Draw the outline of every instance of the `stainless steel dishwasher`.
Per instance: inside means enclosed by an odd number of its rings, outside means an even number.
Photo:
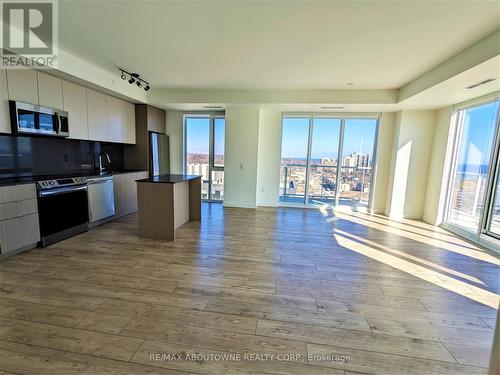
[[[114,195],[113,180],[113,176],[104,176],[100,177],[90,178],[87,180],[88,186],[88,198],[89,220],[89,225],[94,226],[110,219],[114,217],[115,213]]]

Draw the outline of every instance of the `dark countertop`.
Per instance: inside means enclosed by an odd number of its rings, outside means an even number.
[[[0,186],[5,186],[23,184],[34,183],[38,181],[76,177],[84,177],[88,178],[109,176],[117,174],[132,173],[144,171],[145,170],[120,170],[116,171],[111,171],[101,174],[97,171],[86,171],[66,173],[50,175],[26,176],[16,176],[4,178],[0,178]]]
[[[166,183],[173,184],[203,177],[200,175],[196,175],[174,174],[165,174],[163,175],[159,175],[143,179],[137,180],[136,182],[160,183]]]

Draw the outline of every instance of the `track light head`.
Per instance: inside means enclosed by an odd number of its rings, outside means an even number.
[[[142,86],[142,84],[140,80],[138,82],[137,80],[137,85],[140,89]]]
[[[144,88],[145,91],[148,91],[150,88],[149,84],[148,86],[147,84]]]
[[[122,70],[121,77],[121,79],[124,80],[126,80],[126,76]]]
[[[135,73],[128,73],[130,74],[130,78],[128,82],[131,84],[133,84],[136,80],[140,81],[139,76],[139,74]]]

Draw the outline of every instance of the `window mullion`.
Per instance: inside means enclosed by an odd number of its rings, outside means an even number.
[[[341,161],[343,153],[344,134],[345,126],[345,118],[341,118],[340,134],[339,139],[338,155],[337,162],[336,184],[335,185],[335,205],[338,206],[339,204],[340,187],[341,171],[342,161]]]
[[[313,116],[309,117],[308,139],[307,161],[306,159],[306,171],[305,188],[305,192],[304,203],[307,204],[309,203],[309,180],[310,176],[311,160],[312,145],[313,129],[314,125]]]

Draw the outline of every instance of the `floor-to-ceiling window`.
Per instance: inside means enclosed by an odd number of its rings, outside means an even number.
[[[374,157],[375,141],[378,123],[378,115],[370,115],[350,116],[338,114],[328,114],[306,115],[287,114],[283,116],[280,184],[279,199],[281,203],[348,205],[365,206],[369,205]]]
[[[225,132],[225,118],[223,114],[185,114],[184,119],[185,148],[185,174],[202,175],[202,187],[201,189],[202,199],[213,201],[222,201],[224,197],[224,154]]]
[[[474,240],[481,242],[481,239],[500,238],[499,224],[500,204],[498,183],[499,145],[499,109],[500,101],[497,97],[489,100],[480,102],[456,110],[453,118],[452,131],[454,138],[451,171],[448,187],[447,202],[444,221],[446,226]]]
[[[308,150],[309,129],[310,118],[306,117],[287,117],[283,118],[282,131],[282,152],[280,176],[280,200],[284,202],[305,203],[307,172]]]
[[[343,134],[343,142],[340,173],[341,186],[339,186],[339,204],[355,202],[362,205],[368,205],[372,188],[372,182],[375,141],[378,120],[374,118],[346,118]]]

